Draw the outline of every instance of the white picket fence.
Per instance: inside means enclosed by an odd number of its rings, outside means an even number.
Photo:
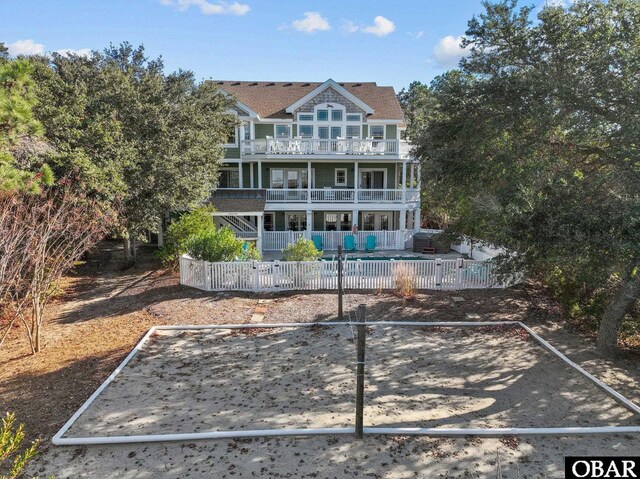
[[[200,261],[184,256],[180,260],[180,284],[208,291],[255,291],[326,290],[337,290],[338,265],[337,261],[292,262],[225,262],[215,263]],[[472,289],[503,288],[510,285],[497,281],[494,263],[459,258],[454,260],[344,260],[343,265],[343,288],[348,289],[374,290],[379,289],[394,289],[398,280],[407,276],[411,278],[415,289],[453,290]]]

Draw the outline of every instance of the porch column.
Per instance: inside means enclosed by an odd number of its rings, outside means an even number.
[[[312,174],[311,161],[307,161],[307,203],[311,204],[311,192]],[[307,211],[307,218],[308,220],[309,211]],[[308,224],[309,226],[309,221]]]
[[[407,166],[407,162],[403,160],[402,165],[402,200],[403,204],[406,203],[406,190]]]
[[[410,166],[410,188],[414,188],[414,175],[415,165],[412,163]]]
[[[240,160],[238,163],[239,175],[239,188],[243,188],[244,187],[243,178],[243,165]]]
[[[311,233],[313,230],[313,211],[311,210],[307,210],[306,212],[306,216],[307,226],[306,235],[307,239],[311,239]]]
[[[359,210],[357,209],[353,209],[352,212],[352,226],[355,225],[357,225],[359,230],[361,229],[361,225],[360,225],[358,220]]]
[[[264,219],[264,214],[262,213],[257,216],[257,239],[256,246],[258,251],[262,254],[263,250],[262,249],[263,225]]]
[[[250,188],[255,188],[254,179],[254,163],[249,163],[250,169]]]
[[[419,232],[421,227],[421,211],[420,207],[419,207],[414,210],[414,232]]]
[[[359,179],[359,170],[358,166],[359,166],[357,161],[355,161],[354,164],[354,203],[358,203]]]
[[[262,164],[261,160],[258,160],[257,165],[258,163],[258,188],[261,189],[263,188],[262,175]]]
[[[406,216],[407,210],[403,209],[399,211],[400,216],[399,219],[399,229],[403,231],[406,229]]]

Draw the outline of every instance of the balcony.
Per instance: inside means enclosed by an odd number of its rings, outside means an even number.
[[[261,155],[271,157],[317,155],[321,156],[336,155],[371,158],[408,158],[411,147],[405,140],[350,139],[317,139],[307,138],[281,139],[267,138],[265,139],[243,140],[241,144],[242,156]]]
[[[418,202],[420,199],[419,189],[406,189],[403,196],[403,189],[361,189],[357,191],[353,189],[340,189],[325,188],[321,189],[266,189],[266,203],[327,203],[331,204],[340,203],[378,203],[401,204]]]

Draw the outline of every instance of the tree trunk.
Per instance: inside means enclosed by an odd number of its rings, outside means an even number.
[[[127,232],[123,237],[123,241],[124,263],[124,268],[128,268],[134,265],[134,259],[132,253],[131,240]]]
[[[617,351],[618,337],[621,326],[625,316],[629,310],[640,296],[640,274],[634,275],[635,266],[628,270],[622,280],[621,284],[606,308],[600,324],[597,341],[597,347],[598,351],[607,356],[613,356]]]

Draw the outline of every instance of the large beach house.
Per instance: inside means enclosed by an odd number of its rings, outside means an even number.
[[[376,249],[403,249],[419,228],[420,208],[420,190],[418,164],[410,155],[409,145],[402,139],[405,126],[402,111],[393,88],[370,82],[340,84],[330,79],[323,83],[291,82],[218,81],[218,86],[236,99],[234,110],[241,124],[230,136],[217,189],[210,200],[216,208],[216,225],[231,227],[239,237],[256,241],[259,251],[278,251],[301,236],[312,239],[326,250],[333,250],[345,243],[345,236],[353,236],[346,241],[360,251],[375,242]]]

